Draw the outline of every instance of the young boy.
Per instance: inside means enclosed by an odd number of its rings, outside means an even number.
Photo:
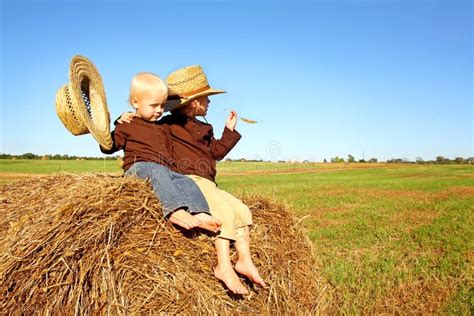
[[[163,107],[167,98],[167,86],[160,78],[151,73],[139,73],[132,80],[129,101],[135,112],[136,117],[132,123],[118,125],[112,133],[113,146],[110,150],[106,150],[101,147],[102,152],[110,154],[122,149],[125,153],[123,167],[127,176],[136,176],[150,180],[154,191],[161,201],[163,213],[173,223],[186,229],[198,227],[214,232],[220,231],[221,221],[208,214],[209,210],[208,204],[199,189],[192,180],[185,176],[170,170],[172,158],[170,153],[171,143],[169,130],[167,126],[156,121],[163,114]]]
[[[214,272],[215,276],[224,283],[235,294],[247,294],[248,290],[240,281],[235,271],[245,276],[255,283],[265,287],[265,283],[260,276],[252,260],[249,245],[249,227],[252,223],[252,217],[249,208],[239,200],[230,194],[218,188],[215,182],[216,170],[216,160],[222,160],[242,137],[235,129],[237,121],[237,116],[235,112],[231,112],[228,119],[221,139],[215,140],[212,125],[197,120],[195,116],[205,116],[210,102],[207,96],[225,92],[210,88],[201,66],[190,66],[178,70],[169,75],[167,79],[170,94],[164,110],[171,110],[171,114],[160,119],[162,123],[167,124],[170,128],[173,145],[173,155],[175,162],[174,170],[190,176],[200,188],[210,207],[211,214],[222,222],[221,232],[215,242],[218,262]],[[235,241],[235,246],[239,256],[236,264],[233,268],[229,250],[231,241]],[[133,120],[134,115],[124,113],[118,122],[129,122]]]

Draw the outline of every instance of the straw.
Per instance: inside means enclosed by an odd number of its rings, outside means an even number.
[[[247,284],[251,294],[244,298],[229,295],[224,286],[214,278],[213,271],[216,261],[211,237],[198,231],[188,232],[178,230],[168,222],[163,220],[159,204],[147,183],[139,179],[87,174],[79,175],[60,175],[12,183],[0,187],[0,270],[0,310],[6,314],[76,314],[80,315],[103,314],[203,314],[252,313],[302,314],[315,313],[325,303],[321,299],[322,282],[307,238],[286,207],[261,196],[247,196],[244,200],[252,210],[255,224],[251,230],[253,260],[268,285],[266,289]]]
[[[256,120],[248,119],[249,118],[244,118],[239,116],[239,119],[244,122],[250,124],[256,124],[257,122]],[[224,111],[229,112],[235,111],[236,110],[230,109],[224,109]]]

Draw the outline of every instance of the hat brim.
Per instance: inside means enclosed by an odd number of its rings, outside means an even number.
[[[164,111],[172,111],[184,106],[188,104],[192,100],[202,96],[206,96],[219,94],[226,93],[226,91],[222,90],[218,90],[211,88],[209,89],[204,91],[187,97],[183,97],[175,100],[167,100],[164,107]]]
[[[80,117],[94,138],[101,144],[104,149],[109,149],[113,146],[110,132],[110,118],[108,110],[105,92],[101,76],[92,62],[84,56],[75,55],[71,61],[69,72],[71,91],[78,105],[77,110]]]

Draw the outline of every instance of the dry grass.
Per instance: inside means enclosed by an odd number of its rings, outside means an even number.
[[[382,299],[378,299],[375,303],[372,312],[375,310],[377,314],[386,313],[384,314],[400,315],[405,314],[408,310],[410,315],[431,315],[439,313],[440,309],[453,294],[456,287],[456,284],[448,284],[439,280],[412,280],[393,288],[391,293]]]
[[[245,200],[253,212],[255,224],[251,230],[253,259],[269,287],[265,289],[249,286],[251,294],[246,297],[231,296],[214,277],[212,269],[216,262],[211,237],[196,231],[182,232],[163,220],[158,202],[146,183],[137,179],[87,174],[77,175],[59,175],[12,183],[0,187],[0,309],[5,313],[32,314],[89,314],[176,313],[313,313],[324,309],[322,282],[313,257],[310,244],[296,221],[285,207],[258,196],[249,196]]]

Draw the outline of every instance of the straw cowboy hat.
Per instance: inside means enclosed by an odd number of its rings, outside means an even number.
[[[168,99],[163,110],[168,111],[176,109],[186,104],[197,97],[225,93],[225,91],[211,88],[201,66],[197,65],[193,65],[176,70],[167,77],[167,83],[169,87],[168,94]]]
[[[106,150],[112,148],[112,141],[110,133],[110,119],[108,111],[104,87],[100,74],[92,62],[85,57],[77,55],[72,58],[70,65],[69,72],[70,82],[59,89],[56,94],[56,111],[58,116],[65,127],[74,135],[81,135],[90,133],[99,143]]]

